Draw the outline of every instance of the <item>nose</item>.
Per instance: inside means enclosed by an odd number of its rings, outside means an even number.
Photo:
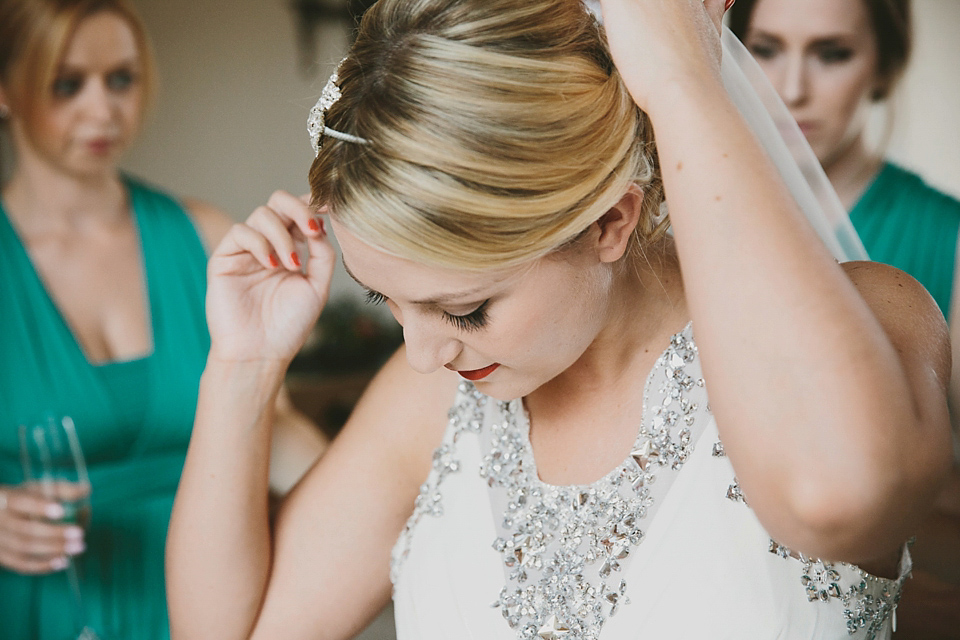
[[[87,115],[96,122],[107,122],[113,118],[116,106],[116,100],[114,96],[102,80],[88,82],[84,98],[84,105]]]
[[[789,57],[785,64],[779,79],[777,90],[785,104],[789,107],[801,106],[809,97],[808,75],[804,56],[797,55]]]
[[[463,344],[451,333],[449,328],[441,324],[439,320],[423,317],[419,314],[406,313],[406,319],[402,322],[407,359],[412,369],[423,374],[428,374],[453,361],[459,354]]]

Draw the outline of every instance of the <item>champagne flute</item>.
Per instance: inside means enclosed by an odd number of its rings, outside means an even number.
[[[89,525],[91,513],[90,497],[91,487],[84,458],[73,421],[68,415],[58,420],[51,416],[46,422],[29,427],[21,426],[19,431],[21,459],[26,487],[47,499],[58,501],[64,509],[64,516],[58,522],[75,524],[86,530]],[[97,633],[89,623],[87,612],[83,600],[76,563],[68,556],[65,570],[73,601],[75,634],[70,640],[102,640],[101,635]]]

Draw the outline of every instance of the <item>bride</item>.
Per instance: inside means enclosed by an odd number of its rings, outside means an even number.
[[[835,263],[721,85],[718,30],[723,0],[601,0],[606,36],[581,3],[558,0],[380,0],[364,18],[356,43],[327,87],[310,121],[317,158],[310,171],[313,207],[281,192],[230,232],[210,260],[208,314],[213,343],[201,386],[197,420],[168,538],[168,588],[174,638],[350,638],[393,596],[400,639],[888,638],[910,556],[902,545],[927,509],[951,461],[945,390],[950,365],[945,324],[931,297],[910,276],[876,263]],[[287,500],[274,531],[268,527],[266,505],[271,409],[286,368],[326,302],[335,257],[324,223],[336,234],[346,270],[404,326],[405,346],[376,377],[339,438]],[[296,252],[300,241],[310,250],[302,269]],[[669,198],[669,222],[660,215],[664,197]]]

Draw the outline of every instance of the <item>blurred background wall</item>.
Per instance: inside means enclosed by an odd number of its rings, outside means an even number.
[[[932,184],[960,198],[960,36],[960,0],[914,0],[914,13],[916,38],[914,58],[894,106],[895,128],[889,151],[891,157],[905,165],[916,170]]]
[[[305,68],[300,65],[296,17],[289,0],[136,0],[151,32],[159,61],[161,84],[159,98],[139,143],[126,159],[125,167],[176,192],[206,199],[241,219],[279,187],[299,194],[308,191],[306,176],[313,155],[305,132],[306,116],[349,40],[343,24],[334,22],[317,30],[314,62]],[[915,0],[917,44],[915,57],[896,107],[896,124],[889,153],[893,158],[924,175],[931,183],[960,197],[960,6],[960,0]],[[338,272],[333,293],[355,290],[347,277]]]

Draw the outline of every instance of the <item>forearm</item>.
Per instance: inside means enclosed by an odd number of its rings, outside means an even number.
[[[210,361],[202,377],[195,427],[172,515],[167,544],[167,574],[171,627],[176,638],[231,639],[248,637],[262,602],[270,570],[271,546],[267,508],[271,421],[283,371],[279,365],[238,364]]]
[[[675,86],[658,94],[659,102],[650,105],[690,309],[721,434],[749,500],[760,514],[773,513],[771,532],[787,531],[811,552],[819,548],[849,556],[848,542],[838,530],[830,542],[815,539],[824,529],[803,530],[809,524],[827,525],[843,511],[880,522],[901,521],[911,513],[910,501],[894,497],[899,490],[911,495],[916,488],[913,473],[927,465],[930,440],[939,441],[939,435],[925,432],[901,361],[882,327],[850,281],[816,237],[757,142],[719,86],[709,81]],[[887,546],[893,541],[882,536],[863,543],[862,549]],[[895,538],[903,533],[888,525],[882,528]]]

